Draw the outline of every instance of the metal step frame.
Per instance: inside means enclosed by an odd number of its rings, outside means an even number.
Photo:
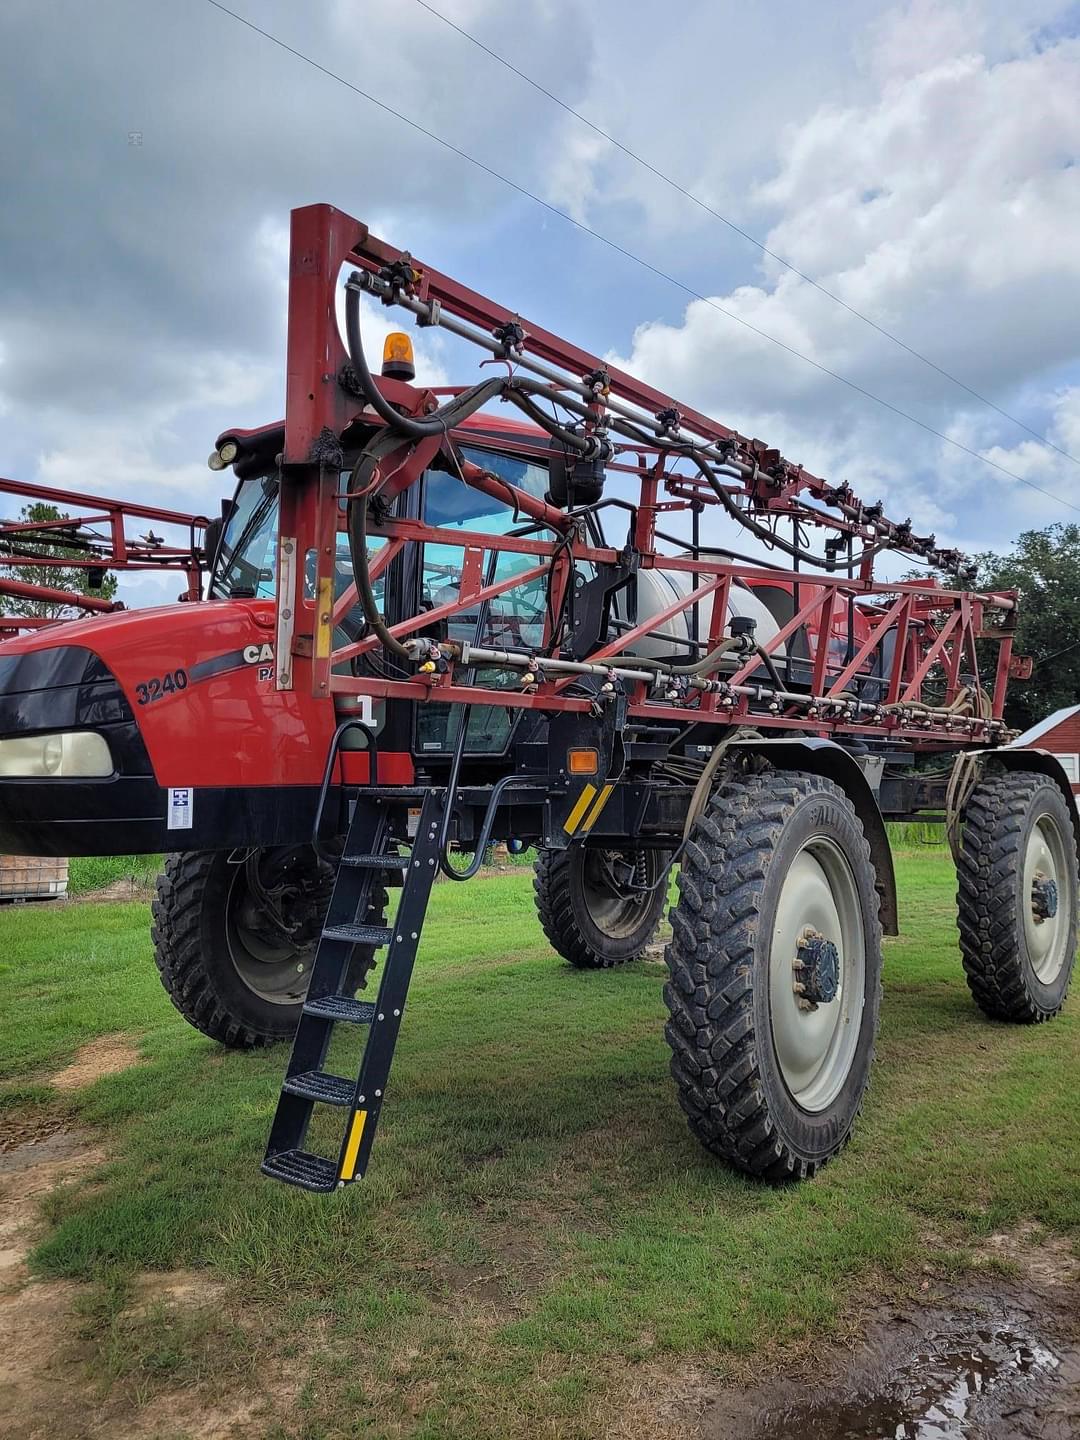
[[[266,1176],[306,1190],[326,1193],[360,1179],[366,1170],[377,1128],[433,882],[438,869],[438,836],[446,797],[441,790],[426,790],[410,855],[398,854],[393,822],[416,799],[414,790],[380,787],[360,794],[354,809],[312,969],[311,978],[261,1168]],[[372,944],[385,952],[376,1000],[364,1002],[342,991],[355,944]],[[338,1076],[323,1068],[336,1024],[364,1025],[368,1031],[357,1077]],[[316,1103],[349,1110],[336,1160],[303,1148]],[[359,920],[368,913],[373,891],[390,868],[405,874],[393,926],[373,926]]]

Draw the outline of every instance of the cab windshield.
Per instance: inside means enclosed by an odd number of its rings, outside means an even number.
[[[278,509],[278,481],[273,475],[241,481],[234,499],[232,512],[224,529],[215,561],[209,592],[214,597],[273,599],[276,588],[276,544]]]
[[[234,497],[233,509],[223,531],[208,592],[215,598],[273,599],[276,592],[277,533],[279,481],[274,474],[242,481]],[[444,472],[429,472],[425,477],[425,519],[434,526],[503,533],[516,524],[512,510],[501,500],[464,486],[459,479]],[[548,483],[547,468],[524,459],[463,447],[463,455],[529,493],[542,498]],[[432,591],[444,590],[447,579],[455,582],[462,552],[454,546],[427,546],[423,605],[432,603]],[[335,586],[339,595],[352,579],[352,568],[346,536],[339,533]],[[342,492],[346,490],[350,475],[346,470],[341,477]],[[372,550],[376,550],[382,542],[373,538]],[[439,598],[444,602],[451,594],[443,593]],[[521,565],[524,557],[514,557]]]

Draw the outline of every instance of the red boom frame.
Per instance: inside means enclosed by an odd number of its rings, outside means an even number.
[[[343,524],[339,500],[340,440],[352,423],[382,424],[341,378],[349,359],[337,329],[336,304],[343,265],[357,268],[356,287],[412,312],[422,323],[444,325],[506,358],[508,371],[523,366],[549,380],[551,398],[563,404],[576,396],[586,435],[630,415],[637,425],[653,417],[657,443],[617,442],[610,467],[637,475],[639,490],[633,536],[641,567],[693,573],[693,592],[587,657],[616,667],[637,638],[666,617],[707,601],[709,650],[724,636],[733,580],[791,586],[797,612],[763,648],[772,656],[800,626],[817,635],[810,694],[772,693],[757,683],[761,655],[750,655],[737,671],[686,704],[654,699],[644,678],[625,682],[631,716],[667,721],[751,722],[758,728],[901,737],[912,748],[941,748],[998,742],[1006,736],[1002,710],[1012,660],[1015,592],[977,593],[926,579],[893,583],[874,579],[874,554],[889,548],[956,569],[963,558],[859,501],[846,484],[830,485],[759,441],[747,439],[467,289],[372,236],[361,222],[319,204],[292,212],[287,390],[278,587],[278,688],[293,687],[292,655],[311,655],[313,694],[328,697],[333,693],[587,713],[591,701],[564,693],[570,679],[545,676],[526,691],[497,691],[455,681],[452,652],[447,672],[397,680],[334,673],[336,666],[380,644],[375,635],[335,650],[333,623],[355,599],[355,589],[333,603],[336,536]],[[525,494],[458,456],[447,436],[403,442],[379,463],[370,486],[389,499],[414,482],[441,451],[469,485],[501,496],[553,531],[553,539],[448,531],[407,519],[371,523],[370,533],[387,541],[372,567],[374,574],[407,543],[456,545],[464,552],[457,600],[393,627],[400,638],[549,571],[556,594],[568,578],[567,545],[576,558],[615,565],[620,553],[567,535],[575,525],[566,513]],[[658,511],[697,511],[722,499],[662,444],[663,435],[685,436],[721,462],[733,502],[759,524],[825,527],[833,532],[834,556],[858,538],[866,548],[853,574],[836,575],[661,553],[657,548]],[[891,630],[897,637],[880,704],[858,703],[844,690],[880,640]],[[855,596],[871,627],[854,654],[837,662],[827,643],[834,612]],[[422,418],[438,405],[435,392],[384,377],[375,382],[383,397],[407,415]],[[980,675],[977,642],[996,642],[993,677],[968,714],[954,712],[965,672]],[[483,583],[492,552],[514,552],[532,563],[509,582]],[[314,599],[305,589],[303,555],[315,556]],[[928,706],[923,691],[929,676],[945,696]],[[509,345],[505,326],[521,327]]]
[[[8,479],[0,477],[0,492],[24,500],[45,502],[69,511],[66,518],[54,521],[0,520],[0,603],[5,596],[63,605],[91,613],[110,613],[124,608],[124,603],[19,580],[4,570],[21,565],[53,569],[102,569],[110,571],[178,570],[186,586],[179,599],[196,602],[202,595],[202,549],[199,540],[208,523],[205,517]],[[182,528],[189,532],[190,544],[180,547],[157,542],[152,536],[132,537],[127,533],[126,522],[136,520]],[[57,623],[57,618],[0,614],[0,637]],[[43,555],[37,547],[43,540],[71,547],[62,555]]]

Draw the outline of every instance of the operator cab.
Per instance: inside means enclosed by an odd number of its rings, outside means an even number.
[[[280,487],[275,460],[267,457],[255,474],[241,462],[236,466],[241,478],[231,502],[225,502],[219,534],[215,537],[208,591],[209,600],[273,601],[276,593],[277,543]],[[431,469],[396,501],[401,518],[422,519],[431,526],[493,534],[512,532],[520,519],[501,500],[466,486],[449,471]],[[418,566],[396,562],[374,585],[377,602],[391,624],[455,600],[460,588],[463,550],[451,544],[424,544]],[[546,440],[528,427],[482,418],[483,428],[472,422],[478,444],[461,444],[461,455],[541,500],[549,488]],[[457,741],[461,710],[445,705],[395,704],[395,717],[388,734],[387,703],[376,700],[372,711],[381,749],[404,750],[435,760],[451,751]],[[534,648],[542,643],[546,601],[545,585],[539,579],[498,596],[487,605],[480,643],[493,647]],[[471,706],[465,750],[474,756],[505,755],[513,726],[506,710],[498,706]],[[440,638],[476,642],[477,609],[454,615],[440,630]],[[347,538],[339,532],[334,596],[338,599],[352,583],[353,573]],[[529,557],[506,552],[496,556],[488,581],[501,581],[532,566]],[[343,645],[360,638],[366,625],[359,603],[343,617],[333,643]],[[519,672],[486,668],[477,674],[478,682],[496,688],[517,686]],[[483,442],[506,444],[508,436],[518,445],[528,438],[536,445],[538,455],[490,449]],[[361,657],[354,673],[381,675],[387,662]],[[365,748],[366,738],[355,730],[345,735],[342,748]],[[342,719],[356,707],[356,699],[338,695],[335,702]],[[314,599],[315,556],[306,557],[307,592]],[[351,469],[341,470],[341,509],[344,516]],[[372,555],[385,543],[378,537],[371,538]]]

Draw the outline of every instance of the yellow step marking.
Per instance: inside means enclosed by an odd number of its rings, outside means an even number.
[[[344,1155],[339,1176],[340,1181],[350,1181],[354,1178],[360,1145],[366,1121],[367,1110],[356,1110],[354,1114]]]
[[[589,832],[607,803],[614,788],[614,784],[607,784],[602,789],[595,804],[582,825],[583,832]]]
[[[595,787],[591,783],[587,783],[565,822],[564,828],[568,834],[573,835],[580,821],[593,800],[597,792]]]

